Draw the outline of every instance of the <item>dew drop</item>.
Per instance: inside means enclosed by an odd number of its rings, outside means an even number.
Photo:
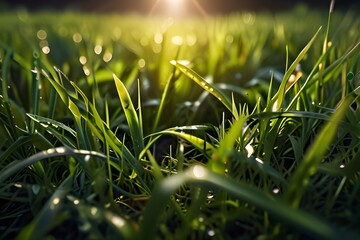
[[[96,54],[98,55],[101,54],[102,50],[103,49],[101,45],[96,45],[94,48],[95,55]]]
[[[209,232],[207,232],[210,237],[216,236],[215,235],[215,231],[211,229],[209,230],[207,231]]]
[[[207,197],[209,199],[213,199],[214,197],[214,195],[212,191],[209,191]]]
[[[52,202],[54,206],[55,205],[58,205],[60,202],[60,198],[56,197],[57,198],[54,198]]]
[[[103,58],[104,62],[110,62],[113,56],[112,53],[108,52],[104,54]]]
[[[146,65],[146,63],[144,59],[140,59],[138,62],[138,64],[140,68],[144,68]]]
[[[125,220],[122,218],[117,216],[113,216],[111,219],[112,223],[119,228],[123,227],[125,224]]]
[[[56,152],[59,153],[65,153],[66,149],[63,147],[58,147],[57,149],[56,147]]]
[[[195,178],[204,178],[206,176],[206,172],[204,167],[198,165],[194,167],[193,170],[193,174]]]
[[[87,58],[84,56],[80,56],[79,61],[82,65],[85,65],[87,62]]]
[[[275,188],[272,190],[274,194],[279,194],[280,193],[280,189],[279,188]]]
[[[87,66],[83,66],[83,70],[85,75],[88,76],[90,75],[90,70]]]
[[[45,54],[49,54],[50,52],[50,48],[47,46],[44,47],[40,50]]]
[[[96,207],[92,207],[90,211],[91,213],[91,215],[95,216],[97,214],[98,210]]]

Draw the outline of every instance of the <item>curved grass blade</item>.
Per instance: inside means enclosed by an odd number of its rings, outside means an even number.
[[[131,99],[127,90],[125,86],[118,77],[114,74],[113,75],[113,76],[120,100],[123,109],[126,117],[134,147],[135,155],[138,158],[141,152],[144,147],[143,136],[143,134],[140,121],[139,120],[135,109]]]
[[[278,112],[264,112],[258,113],[251,115],[251,118],[262,120],[265,119],[288,118],[304,118],[320,120],[328,121],[331,120],[329,116],[327,114],[314,112],[298,111],[280,111]],[[351,124],[347,122],[343,121],[340,121],[339,124],[342,128],[349,130],[349,131],[360,132],[360,126],[358,125]],[[330,109],[334,112],[335,110]]]
[[[200,138],[193,135],[182,132],[178,132],[170,129],[168,130],[166,130],[156,133],[156,135],[161,134],[169,134],[183,139],[187,141],[191,144],[197,149],[205,154],[209,156],[215,149],[215,147],[210,143]]]
[[[266,111],[279,111],[281,108],[286,91],[286,87],[289,79],[291,75],[294,71],[296,67],[305,56],[308,51],[314,42],[321,29],[321,27],[320,27],[315,34],[308,43],[299,54],[289,68],[285,73],[282,81],[278,90],[271,100],[270,105],[267,106]]]
[[[47,150],[42,151],[31,156],[23,160],[19,161],[15,161],[11,163],[4,168],[0,171],[0,182],[3,182],[9,177],[17,172],[21,171],[25,168],[41,160],[56,157],[62,156],[77,155],[87,155],[99,158],[99,159],[108,160],[107,156],[104,155],[100,153],[94,151],[80,150],[72,149],[68,147],[58,147],[54,148],[51,148]]]
[[[232,106],[231,102],[227,96],[219,89],[213,84],[212,84],[208,82],[198,74],[189,68],[185,66],[178,61],[172,60],[170,63],[180,70],[183,73],[196,83],[206,91],[213,95],[214,96],[230,111],[232,111]]]
[[[156,186],[150,199],[145,209],[141,226],[141,232],[140,239],[155,239],[157,226],[163,211],[166,207],[171,195],[182,185],[187,183],[195,184],[198,186],[206,188],[210,186],[226,192],[244,201],[268,212],[272,216],[276,218],[284,224],[296,229],[301,232],[313,237],[321,239],[342,239],[340,238],[357,239],[358,234],[348,232],[344,233],[318,218],[306,212],[293,208],[286,203],[272,197],[267,194],[244,183],[235,181],[230,178],[216,174],[199,165],[197,165],[184,172],[167,178]]]
[[[76,136],[76,131],[64,124],[55,120],[37,115],[28,113],[26,115],[32,119],[33,120],[40,124],[44,127],[46,128],[50,126],[54,127],[56,129],[62,129],[67,132],[71,134],[72,136]]]

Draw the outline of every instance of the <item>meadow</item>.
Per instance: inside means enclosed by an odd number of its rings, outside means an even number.
[[[132,15],[109,15],[69,12],[44,12],[32,13],[22,10],[0,14],[0,239],[359,239],[360,209],[360,20],[356,10],[323,12],[302,6],[286,13],[243,13],[202,18],[169,18]]]

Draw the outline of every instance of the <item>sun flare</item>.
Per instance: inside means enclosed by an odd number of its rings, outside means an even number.
[[[174,4],[180,4],[184,2],[186,0],[165,0],[169,3]]]

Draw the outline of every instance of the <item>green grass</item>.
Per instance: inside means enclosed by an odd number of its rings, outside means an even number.
[[[145,18],[137,16],[111,16],[69,13],[43,13],[31,14],[23,11],[1,14],[0,19],[0,69],[1,73],[0,126],[0,239],[238,239],[359,239],[360,153],[360,103],[359,96],[360,20],[354,11],[325,13],[299,7],[290,12],[271,15],[264,13],[247,13],[204,19],[179,19]]]

